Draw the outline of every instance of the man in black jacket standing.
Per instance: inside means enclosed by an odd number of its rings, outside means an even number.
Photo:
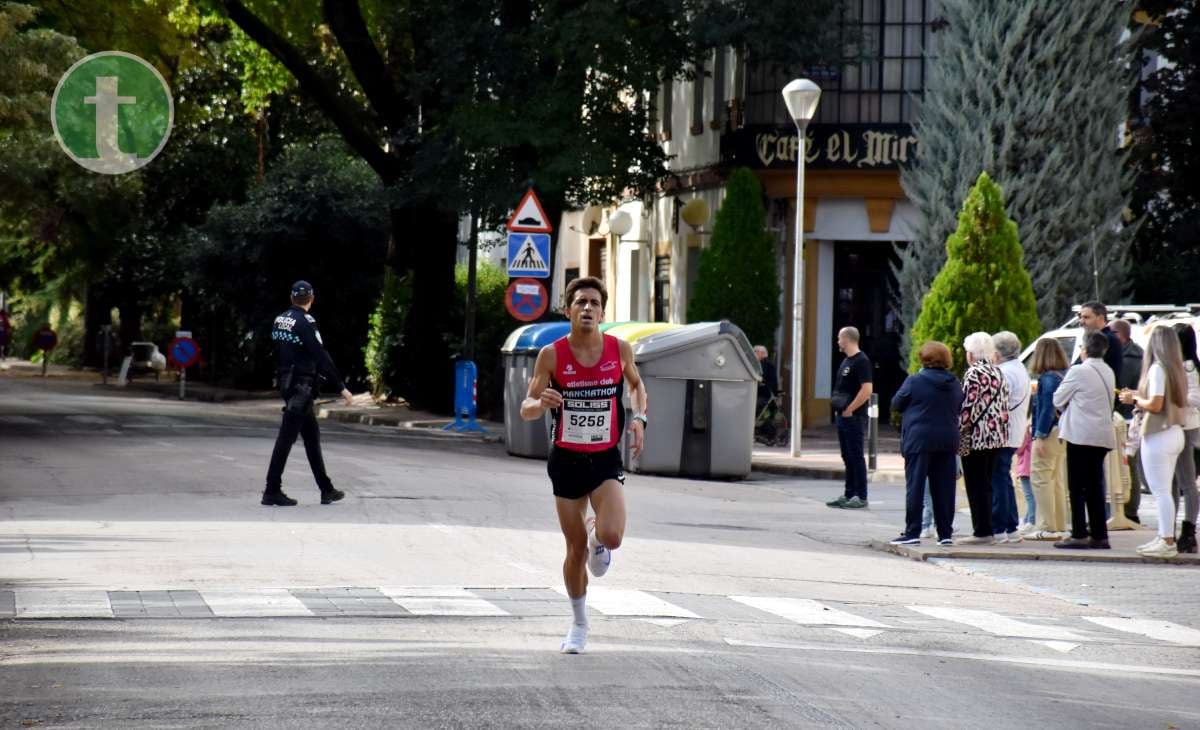
[[[282,476],[290,450],[299,434],[303,439],[307,458],[320,490],[322,504],[329,504],[344,498],[344,493],[334,487],[326,472],[320,445],[320,434],[314,410],[314,399],[318,390],[318,380],[323,377],[340,390],[341,397],[350,405],[352,397],[324,346],[316,321],[308,312],[315,299],[312,285],[300,279],[291,288],[291,307],[274,319],[271,338],[277,344],[278,356],[277,380],[281,395],[285,402],[282,421],[272,455],[261,502],[264,506],[294,506],[298,502],[282,492]]]

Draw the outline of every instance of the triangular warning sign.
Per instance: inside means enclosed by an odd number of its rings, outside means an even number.
[[[531,236],[526,236],[519,249],[517,256],[513,258],[509,266],[510,271],[544,271],[549,267],[539,252]]]
[[[542,233],[551,233],[553,229],[535,193],[532,188],[527,191],[507,224],[507,230],[512,231]]]

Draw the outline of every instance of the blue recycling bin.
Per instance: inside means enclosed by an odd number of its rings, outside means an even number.
[[[507,451],[513,455],[547,459],[550,451],[550,417],[548,413],[541,419],[528,421],[521,418],[520,407],[526,396],[529,382],[533,376],[537,355],[543,347],[568,334],[570,330],[570,324],[567,320],[526,325],[518,328],[509,335],[501,349],[505,370],[504,407],[505,440]]]

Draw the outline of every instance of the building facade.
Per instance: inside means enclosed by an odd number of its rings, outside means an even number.
[[[802,147],[780,93],[793,77],[806,76],[822,86],[822,98],[804,143],[806,166],[804,213],[806,314],[804,325],[803,409],[806,426],[830,420],[829,399],[838,360],[836,332],[849,324],[861,330],[863,348],[872,359],[884,418],[888,400],[905,376],[900,359],[901,324],[891,302],[897,249],[911,239],[916,212],[900,185],[900,168],[920,158],[920,149],[911,127],[934,53],[938,20],[938,0],[856,0],[843,21],[860,31],[871,60],[839,69],[788,71],[766,67],[727,48],[712,53],[692,79],[667,82],[657,95],[653,130],[671,159],[669,173],[651,200],[630,199],[612,208],[593,207],[563,216],[553,291],[558,292],[574,276],[599,275],[611,290],[607,319],[688,322],[687,306],[698,272],[699,260],[724,194],[724,180],[734,167],[751,168],[763,185],[769,229],[776,235],[782,323],[774,343],[765,343],[779,366],[781,383],[790,383],[793,244],[796,191],[796,157]],[[619,211],[629,214],[633,227],[622,236],[612,235],[608,223]]]

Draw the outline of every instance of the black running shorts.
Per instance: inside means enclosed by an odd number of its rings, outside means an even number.
[[[553,486],[553,492],[556,497],[574,500],[585,497],[608,480],[615,480],[623,484],[625,479],[620,449],[615,447],[601,452],[576,452],[556,447],[552,447],[548,462],[547,470]]]

